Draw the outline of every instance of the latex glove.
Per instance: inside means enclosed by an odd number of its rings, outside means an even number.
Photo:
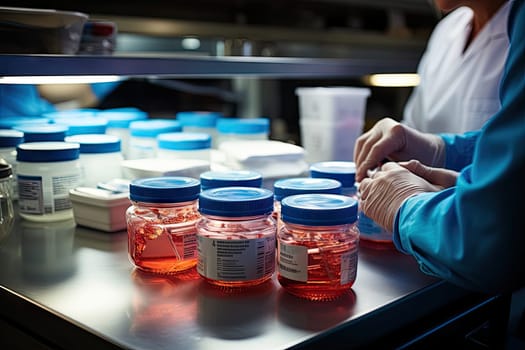
[[[393,162],[387,162],[379,170],[372,174],[370,178],[366,178],[361,182],[359,187],[360,197],[359,207],[365,214],[389,232],[393,232],[393,228],[394,220],[398,210],[406,199],[415,195],[426,192],[434,192],[442,190],[442,186],[437,186],[432,184],[426,180],[398,164]]]
[[[425,165],[416,160],[412,160],[407,162],[399,162],[398,164],[407,169],[416,175],[421,177],[430,183],[443,189],[455,186],[459,173],[455,171],[447,169],[430,167]]]
[[[445,159],[445,145],[443,140],[439,136],[432,134],[419,132],[390,118],[384,118],[379,121],[368,131],[359,137],[356,141],[354,149],[354,160],[356,164],[356,181],[360,183],[366,176],[367,170],[374,169],[385,159],[396,161],[407,161],[413,159],[419,160],[421,163],[435,167],[443,167]]]

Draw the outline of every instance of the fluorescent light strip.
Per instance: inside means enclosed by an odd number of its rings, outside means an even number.
[[[87,75],[83,76],[14,76],[0,77],[0,84],[32,84],[36,85],[45,84],[87,84],[94,83],[113,82],[118,81],[122,79],[122,77],[114,75]]]
[[[411,87],[419,85],[420,81],[420,78],[418,74],[374,74],[374,75],[365,76],[365,80],[368,85],[382,87]]]

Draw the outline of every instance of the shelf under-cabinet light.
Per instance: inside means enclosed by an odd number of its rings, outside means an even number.
[[[374,75],[369,75],[364,78],[366,83],[371,86],[386,87],[411,87],[419,85],[420,81],[420,78],[418,74],[372,74]]]
[[[113,75],[76,75],[74,76],[10,76],[0,77],[0,84],[32,84],[36,85],[45,84],[89,84],[93,83],[116,82],[124,78],[119,76]]]

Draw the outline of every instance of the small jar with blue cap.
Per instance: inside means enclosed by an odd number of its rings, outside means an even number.
[[[175,132],[173,133],[165,133],[157,135],[157,158],[166,159],[198,159],[210,162],[211,142],[211,135],[203,133]]]
[[[129,257],[135,267],[143,271],[161,274],[171,274],[183,272],[195,267],[197,262],[196,224],[200,217],[198,209],[198,199],[200,191],[200,184],[198,180],[190,177],[155,177],[134,180],[130,184],[129,197],[132,203],[126,212]]]
[[[202,216],[197,225],[197,236],[198,258],[197,271],[209,284],[228,289],[239,290],[260,285],[270,279],[275,272],[276,224],[271,215],[273,210],[273,193],[266,189],[251,187],[221,187],[202,191],[199,197],[199,210]]]
[[[46,141],[48,142],[38,142],[22,143],[17,146],[17,169],[18,201],[19,213],[21,217],[28,220],[46,222],[73,219],[72,203],[69,196],[69,191],[81,185],[81,165],[79,159],[80,147],[78,143]]]
[[[250,140],[268,140],[270,132],[270,122],[269,118],[262,117],[258,118],[242,118],[222,117],[217,120],[217,147],[219,147],[222,142],[227,141]]]
[[[356,279],[358,256],[359,232],[357,225],[358,204],[356,199],[342,195],[314,193],[294,195],[286,197],[281,202],[282,225],[278,232],[278,251],[277,255],[278,269],[278,281],[286,291],[296,296],[310,300],[321,301],[333,300],[349,292]]]
[[[130,130],[130,140],[128,154],[128,159],[132,159],[155,158],[157,155],[157,136],[164,133],[182,132],[182,127],[179,121],[167,119],[150,119],[146,120],[132,121],[129,126]]]
[[[217,130],[216,125],[219,118],[223,117],[222,113],[218,112],[206,111],[181,111],[176,114],[176,119],[182,124],[183,132],[187,132],[204,133],[209,134],[211,137],[212,148],[217,148]]]
[[[226,187],[251,187],[262,188],[262,175],[261,173],[249,170],[214,170],[210,171],[207,171],[200,174],[201,190],[205,190],[213,188]]]
[[[128,158],[130,133],[129,126],[134,121],[144,120],[148,118],[148,114],[146,112],[133,108],[116,108],[112,109],[98,111],[97,116],[107,120],[106,134],[113,135],[119,137],[121,141],[121,152],[125,160]]]
[[[82,170],[82,176],[81,181],[83,186],[90,187],[96,187],[99,183],[121,178],[122,174],[121,162],[123,161],[123,157],[121,153],[121,141],[116,135],[96,134],[83,134],[79,135],[69,136],[64,139],[67,142],[79,143],[80,147],[80,153],[79,158]]]
[[[288,178],[277,180],[274,184],[274,216],[278,222],[278,226],[280,226],[281,217],[281,202],[283,198],[292,195],[314,193],[342,194],[342,186],[340,182],[334,179],[320,178],[297,177],[295,178]]]
[[[311,177],[320,178],[322,177],[335,179],[339,181],[343,184],[343,194],[358,199],[358,191],[355,182],[355,177],[356,167],[354,162],[344,161],[329,161],[325,162],[314,163],[310,167],[310,171]],[[392,234],[380,226],[367,216],[361,211],[359,211],[358,218],[358,225],[360,232],[361,242],[373,248],[391,248],[393,243]]]

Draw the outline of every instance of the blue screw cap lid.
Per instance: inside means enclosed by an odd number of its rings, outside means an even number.
[[[247,187],[255,187],[260,188],[262,185],[262,174],[254,171],[244,170],[231,170],[227,171],[207,171],[200,174],[201,188],[203,191],[211,188],[228,187],[236,186]]]
[[[270,123],[268,118],[230,118],[224,117],[218,119],[217,124],[217,128],[218,132],[226,134],[248,134],[269,133]]]
[[[281,202],[281,216],[283,221],[286,222],[311,226],[329,226],[354,223],[357,219],[358,207],[358,202],[353,198],[341,195],[333,194],[317,194],[302,194],[285,197]]]
[[[80,145],[76,143],[60,142],[32,142],[28,143],[22,143],[17,146],[17,161],[34,162],[57,162],[75,160],[79,158],[80,149]]]
[[[65,142],[74,142],[80,144],[80,154],[97,153],[104,153],[121,152],[121,141],[119,137],[114,135],[104,134],[82,134],[80,135],[69,136],[65,138]]]
[[[167,177],[160,177],[137,179],[132,181],[129,188],[130,198],[133,201],[153,203],[175,203],[195,200],[198,198],[200,191],[200,182],[196,179],[188,177]]]
[[[142,137],[149,137],[156,138],[158,135],[163,133],[178,132],[182,131],[181,123],[175,120],[157,119],[150,119],[146,120],[132,121],[129,126],[131,136]]]
[[[15,126],[14,129],[18,130],[24,133],[24,142],[31,142],[54,141],[64,141],[64,139],[68,130],[68,126],[53,124],[34,124],[28,125]]]
[[[0,119],[0,129],[10,129],[18,126],[27,125],[32,125],[36,123],[41,124],[45,124],[50,122],[49,118],[37,117],[14,116],[2,116]]]
[[[54,123],[60,125],[64,125],[68,127],[67,136],[77,135],[82,134],[105,134],[108,122],[106,119],[98,117],[88,116],[87,117],[77,118],[59,118],[54,120]]]
[[[312,193],[319,193],[342,194],[342,184],[338,181],[333,179],[323,178],[317,178],[299,177],[297,178],[290,178],[277,180],[274,184],[274,192],[275,200],[280,201],[285,197],[292,195]]]
[[[23,132],[17,130],[9,129],[0,129],[0,147],[2,148],[15,147],[24,141],[24,136]]]
[[[176,113],[176,119],[181,123],[183,127],[186,126],[190,126],[207,127],[212,128],[216,126],[217,120],[223,115],[218,112],[196,111],[184,111]]]
[[[207,149],[211,148],[211,135],[204,133],[196,133],[178,132],[173,133],[165,133],[157,135],[157,145],[159,149],[174,150],[196,150]]]
[[[199,211],[203,214],[216,216],[233,217],[242,217],[269,214],[273,211],[273,192],[263,188],[247,187],[223,187],[219,188],[214,188],[202,191],[199,197]]]
[[[354,162],[346,161],[328,161],[324,162],[313,163],[310,167],[310,176],[314,178],[329,178],[334,179],[340,181],[343,187],[353,187],[355,183],[355,177],[356,167]]]

